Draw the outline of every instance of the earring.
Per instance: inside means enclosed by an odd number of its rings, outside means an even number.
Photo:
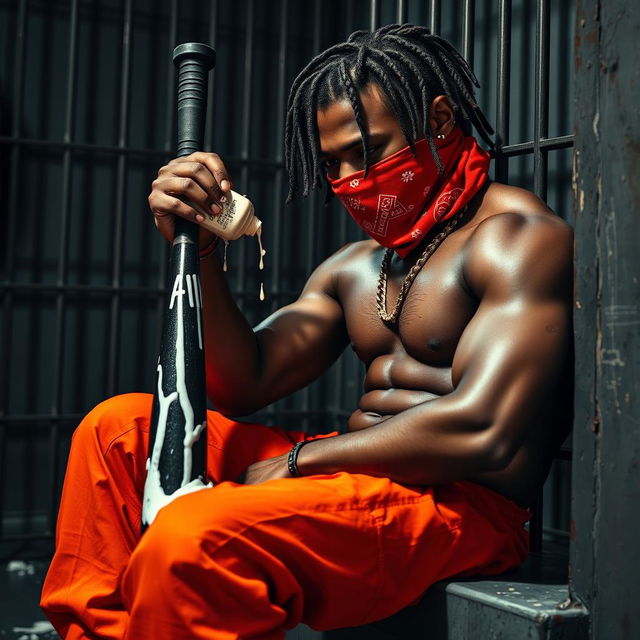
[[[439,140],[444,140],[446,136],[445,135],[444,133],[440,133],[435,137]]]

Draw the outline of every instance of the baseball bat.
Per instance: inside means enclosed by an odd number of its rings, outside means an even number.
[[[171,285],[164,312],[160,351],[157,366],[157,380],[153,402],[146,477],[143,496],[142,515],[143,531],[150,525],[159,509],[170,501],[177,490],[195,489],[206,485],[206,391],[201,291],[200,287],[198,225],[176,216],[175,231],[170,254],[169,281]],[[177,90],[177,157],[185,156],[202,149],[206,108],[208,72],[215,64],[215,51],[207,45],[199,43],[184,43],[174,48],[173,61],[178,71]]]

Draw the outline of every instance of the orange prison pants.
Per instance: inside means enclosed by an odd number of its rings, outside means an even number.
[[[433,487],[401,485],[384,478],[346,473],[274,480],[250,487],[232,482],[252,462],[282,454],[306,434],[234,421],[212,411],[208,415],[208,473],[217,486],[178,498],[163,509],[141,539],[140,535],[141,499],[145,476],[151,395],[131,394],[109,399],[90,412],[74,434],[58,520],[55,554],[43,588],[41,605],[62,638],[154,640],[235,639],[276,640],[301,621],[318,630],[358,625],[386,617],[417,600],[433,582],[454,575],[497,574],[518,565],[527,555],[528,541],[524,525],[530,513],[490,490],[468,481]]]

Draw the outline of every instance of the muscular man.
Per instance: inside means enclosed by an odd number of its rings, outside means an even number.
[[[488,180],[488,156],[469,134],[473,124],[485,140],[491,130],[473,98],[474,75],[453,47],[422,27],[394,25],[371,33],[359,32],[315,58],[299,75],[291,90],[285,140],[291,198],[324,182],[372,238],[343,247],[314,270],[299,298],[251,329],[232,299],[210,236],[202,232],[202,261],[208,393],[218,412],[208,414],[208,471],[216,486],[177,499],[162,510],[139,544],[140,507],[151,398],[137,393],[110,399],[88,415],[74,436],[59,520],[57,550],[44,588],[43,605],[60,634],[68,638],[282,638],[284,630],[302,621],[320,629],[356,625],[382,618],[414,602],[435,581],[449,576],[498,573],[517,565],[527,555],[526,510],[547,475],[554,452],[567,435],[570,413],[572,232],[533,194]],[[224,417],[247,415],[306,385],[327,369],[349,344],[366,366],[363,395],[344,432],[312,438]],[[233,182],[219,155],[198,153],[174,160],[160,170],[149,199],[158,229],[171,239],[174,215],[203,221],[185,200],[216,211]]]

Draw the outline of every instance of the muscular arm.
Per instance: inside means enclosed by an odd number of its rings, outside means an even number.
[[[480,224],[469,240],[465,260],[467,281],[480,300],[477,311],[463,333],[456,350],[452,368],[454,391],[446,396],[417,405],[367,429],[309,443],[300,452],[298,466],[303,474],[331,473],[343,470],[389,477],[402,483],[435,484],[458,480],[506,467],[531,429],[535,428],[538,409],[559,379],[569,353],[571,330],[572,237],[570,229],[558,219],[546,215],[530,216],[503,214],[489,219]]]
[[[340,251],[318,267],[309,279],[298,300],[278,310],[253,330],[236,305],[226,283],[218,257],[214,256],[201,263],[204,327],[208,395],[218,410],[229,415],[247,415],[308,384],[331,365],[348,343],[342,308],[333,295],[333,279],[340,256]]]

